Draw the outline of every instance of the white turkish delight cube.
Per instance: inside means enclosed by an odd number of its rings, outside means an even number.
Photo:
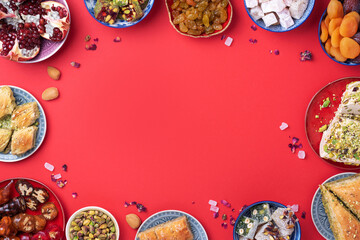
[[[253,8],[259,5],[259,4],[258,0],[245,0],[246,6],[248,8]]]
[[[293,1],[294,0],[284,0],[285,5],[288,7],[290,7]]]
[[[288,8],[284,8],[282,11],[278,12],[277,13],[277,14],[279,17],[284,16],[282,17],[290,16],[291,18],[291,16],[290,12]]]
[[[250,10],[250,14],[253,18],[254,20],[258,20],[262,18],[263,16],[264,18],[264,14],[262,10],[259,6],[257,6],[251,9]]]
[[[292,17],[290,16],[279,16],[279,19],[280,25],[286,29],[292,26],[293,24],[294,26],[294,21]]]
[[[309,0],[293,0],[289,9],[292,17],[296,19],[300,19],[303,15],[305,11],[307,8]]]
[[[275,14],[276,13],[269,13],[265,15],[262,19],[264,22],[267,28],[268,27],[272,25],[277,25],[279,23],[277,18]]]
[[[277,12],[279,12],[283,10],[286,6],[283,0],[270,0],[270,1],[262,3],[261,6],[262,9],[264,13]]]

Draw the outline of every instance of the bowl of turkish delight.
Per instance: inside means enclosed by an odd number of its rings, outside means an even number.
[[[246,9],[248,14],[253,21],[260,27],[266,30],[273,32],[284,32],[292,30],[298,27],[308,18],[312,11],[314,6],[315,0],[244,0]]]
[[[260,201],[262,202],[257,202],[245,208],[239,215],[234,226],[233,235],[233,240],[243,240],[250,239],[263,240],[278,239],[301,240],[301,230],[299,222],[293,209],[277,202],[269,201]]]

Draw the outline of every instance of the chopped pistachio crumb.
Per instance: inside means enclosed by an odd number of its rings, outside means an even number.
[[[322,109],[323,108],[325,108],[329,106],[330,104],[330,99],[329,98],[325,98],[327,99],[323,101]]]
[[[326,124],[324,125],[323,126],[319,128],[319,132],[324,132],[328,127],[328,125]]]

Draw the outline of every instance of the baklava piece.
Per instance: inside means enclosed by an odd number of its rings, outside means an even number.
[[[11,138],[12,132],[11,130],[5,129],[0,129],[0,152],[4,152],[9,144]]]
[[[1,88],[0,89],[0,119],[7,115],[12,114],[16,106],[15,99],[12,91],[9,86],[5,86]]]
[[[19,106],[15,108],[14,112],[12,113],[11,120],[11,128],[15,130],[25,128],[30,126],[35,123],[35,121],[39,118],[40,114],[38,106],[36,102],[31,102]]]
[[[28,127],[14,132],[11,143],[11,148],[12,154],[16,155],[20,155],[26,152],[31,149],[35,146],[36,135],[38,128],[34,126],[30,127]]]

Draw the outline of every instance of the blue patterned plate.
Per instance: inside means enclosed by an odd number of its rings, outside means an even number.
[[[252,17],[249,10],[246,6],[246,1],[244,0],[245,7],[247,12],[249,16],[253,21],[255,23],[260,27],[266,30],[273,32],[286,32],[294,29],[298,27],[307,20],[307,19],[310,15],[313,9],[315,2],[315,0],[309,0],[307,8],[304,13],[302,17],[299,19],[293,19],[294,21],[294,25],[286,29],[284,28],[280,25],[274,25],[267,27],[266,26],[263,21],[262,19],[256,20]]]
[[[104,25],[109,27],[116,28],[124,28],[132,26],[138,23],[144,19],[147,16],[151,9],[154,3],[154,0],[149,0],[146,7],[143,10],[143,17],[133,22],[128,22],[124,20],[117,19],[114,24],[111,24],[100,21],[95,18],[95,15],[94,10],[97,0],[84,0],[84,2],[88,11],[95,20]]]
[[[239,240],[239,236],[236,232],[236,227],[242,216],[245,216],[250,217],[251,215],[250,209],[254,206],[265,203],[267,203],[270,205],[270,209],[274,210],[277,208],[282,208],[286,207],[286,206],[280,203],[272,201],[261,201],[252,204],[244,209],[239,215],[234,226],[233,231],[233,239],[235,240]],[[291,236],[290,240],[300,240],[301,238],[301,230],[299,222],[296,222],[295,225],[295,229]]]
[[[47,127],[46,118],[44,111],[42,107],[35,97],[25,90],[18,87],[13,86],[9,86],[13,92],[16,100],[16,104],[19,105],[29,102],[36,102],[38,105],[40,113],[40,118],[36,121],[39,123],[38,128],[37,134],[36,136],[35,147],[27,152],[21,155],[16,155],[0,153],[0,161],[3,162],[15,162],[23,160],[29,157],[30,156],[39,148],[43,141],[45,137]]]
[[[315,226],[318,231],[325,239],[330,240],[335,240],[334,236],[330,228],[330,224],[322,202],[322,195],[320,189],[321,188],[318,188],[313,198],[311,208],[311,213],[313,222]],[[335,175],[331,177],[325,181],[323,183],[331,182],[337,180],[354,175],[356,173],[349,172],[345,172],[347,173],[342,173]]]
[[[187,218],[194,236],[194,240],[208,240],[208,237],[205,231],[205,230],[199,221],[192,216],[184,212],[176,210],[165,210],[167,211],[162,211],[155,214],[151,216],[143,222],[143,223],[138,230],[136,235],[135,240],[138,240],[137,235],[138,233],[146,230],[155,226],[166,222],[185,215]]]

